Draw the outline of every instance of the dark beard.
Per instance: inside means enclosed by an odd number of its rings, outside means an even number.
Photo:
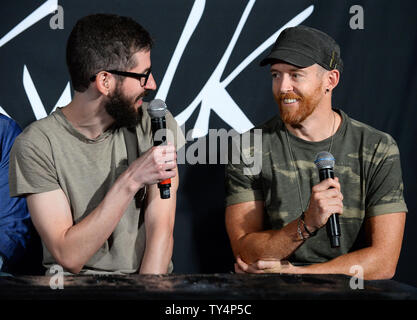
[[[109,102],[105,104],[105,108],[107,112],[115,121],[112,126],[113,128],[128,127],[128,128],[137,126],[139,124],[141,117],[141,113],[135,110],[132,104],[139,100],[140,97],[136,98],[136,99],[133,103],[127,99],[120,91],[118,87],[114,94],[109,97]]]

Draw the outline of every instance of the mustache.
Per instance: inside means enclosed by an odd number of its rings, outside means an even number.
[[[297,94],[293,92],[289,92],[287,93],[283,93],[279,94],[278,99],[281,100],[288,99],[292,99],[303,100],[303,98],[302,96]]]
[[[145,90],[144,92],[135,99],[135,103],[140,100],[140,99],[145,97],[146,96],[150,93],[150,90]]]

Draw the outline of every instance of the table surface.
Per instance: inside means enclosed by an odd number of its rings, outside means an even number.
[[[327,299],[362,299],[417,300],[417,288],[391,280],[375,280],[363,282],[363,289],[351,289],[352,280],[358,285],[358,280],[354,281],[351,277],[343,275],[326,275],[252,274],[171,274],[167,275],[78,275],[64,276],[63,289],[51,289],[51,282],[56,285],[60,284],[49,276],[0,276],[0,300],[15,299],[28,299],[32,300],[45,299],[119,299],[142,300],[263,300],[310,299],[314,300]]]

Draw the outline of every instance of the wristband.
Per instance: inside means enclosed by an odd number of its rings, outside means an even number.
[[[303,212],[300,218],[300,220],[303,224],[304,228],[304,230],[308,233],[309,237],[315,236],[317,233],[318,229],[313,232],[310,232],[307,227],[304,220],[305,214],[304,212]]]

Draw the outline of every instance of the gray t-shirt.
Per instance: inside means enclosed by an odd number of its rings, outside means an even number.
[[[400,160],[398,147],[391,136],[350,118],[342,110],[335,110],[342,116],[342,124],[334,135],[331,153],[335,158],[334,175],[339,178],[343,198],[344,212],[340,217],[341,237],[341,248],[331,248],[325,227],[321,228],[315,236],[308,239],[289,258],[290,262],[303,263],[315,263],[324,262],[366,245],[361,230],[364,219],[382,214],[408,211],[403,196],[403,185]],[[262,129],[262,148],[251,147],[241,153],[261,153],[262,165],[260,174],[250,175],[244,174],[245,161],[235,164],[230,161],[226,168],[226,206],[249,201],[264,201],[266,226],[270,229],[279,229],[296,219],[307,209],[312,187],[320,182],[317,168],[314,163],[317,154],[322,151],[328,151],[331,143],[332,137],[319,142],[306,141],[286,132],[285,126],[280,118],[277,116],[255,129]],[[298,191],[299,186],[301,191],[301,200]]]
[[[75,129],[65,117],[62,111],[59,107],[55,112],[45,118],[35,122],[28,126],[16,140],[12,149],[10,159],[10,195],[14,197],[62,189],[66,196],[70,205],[74,224],[78,223],[97,207],[116,180],[128,167],[126,146],[122,129],[108,130],[95,139],[89,139]],[[145,226],[140,208],[136,208],[135,201],[132,201],[113,232],[103,245],[85,265],[83,270],[108,271],[122,273],[132,273],[137,272],[141,264],[145,248]],[[147,111],[148,102],[142,105],[142,116],[141,121],[137,128],[137,135],[140,155],[153,146],[151,132],[150,117]],[[179,149],[184,145],[185,141],[183,134],[172,115],[168,113],[166,117],[167,128],[173,132],[175,146]],[[48,268],[57,262],[43,243],[43,264]]]

